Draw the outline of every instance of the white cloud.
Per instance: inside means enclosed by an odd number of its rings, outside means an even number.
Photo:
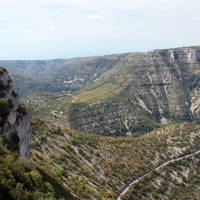
[[[99,20],[104,18],[103,17],[98,15],[92,15],[87,18]]]
[[[55,30],[56,28],[52,26],[47,26],[49,27],[43,27],[44,30]]]

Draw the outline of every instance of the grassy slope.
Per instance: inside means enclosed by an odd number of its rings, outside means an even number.
[[[127,181],[149,169],[170,158],[177,157],[186,153],[188,153],[200,148],[200,134],[199,130],[200,126],[190,123],[185,123],[170,125],[154,131],[144,136],[138,138],[126,137],[119,138],[111,137],[104,137],[91,134],[86,134],[71,130],[61,130],[57,127],[52,126],[35,118],[32,118],[32,126],[33,132],[32,141],[32,161],[37,165],[39,169],[45,172],[62,183],[63,187],[67,188],[81,199],[113,199],[119,190],[124,186]]]
[[[74,102],[77,103],[87,103],[96,102],[116,97],[130,82],[133,78],[132,74],[133,74],[136,68],[144,58],[146,58],[148,54],[142,53],[129,53],[131,54],[123,55],[125,56],[118,61],[111,69],[109,69],[96,79],[88,84],[86,86],[81,92],[81,93],[77,95],[77,101]]]

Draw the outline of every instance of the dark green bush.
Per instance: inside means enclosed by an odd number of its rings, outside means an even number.
[[[24,103],[20,102],[19,105],[19,107],[17,111],[22,114],[24,115],[28,113],[27,112],[29,111],[28,105],[27,107]]]
[[[17,97],[18,95],[18,93],[13,90],[12,91],[12,96]]]
[[[18,158],[17,154],[9,152],[9,154],[3,152],[1,148],[0,151],[0,172],[1,170],[0,177],[0,199],[4,199],[15,200],[17,199],[24,200],[30,199],[28,200],[45,199],[50,199],[55,200],[54,190],[52,186],[49,182],[44,180],[44,176],[39,173],[31,164],[31,163],[22,158]]]
[[[4,117],[8,115],[9,113],[9,105],[7,101],[5,99],[1,98],[0,99],[0,115]]]
[[[0,91],[0,98],[4,98],[6,96],[6,92],[4,91]]]
[[[7,70],[5,68],[1,67],[0,68],[0,74],[2,74]]]
[[[6,139],[3,135],[2,138],[2,144],[5,145],[6,145],[6,149],[11,151],[14,152],[19,152],[19,145],[20,139],[17,132],[12,132],[12,136],[11,140]]]

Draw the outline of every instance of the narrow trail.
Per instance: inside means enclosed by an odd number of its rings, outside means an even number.
[[[127,183],[121,191],[120,190],[116,197],[116,200],[121,200],[121,197],[128,192],[128,191],[132,185],[136,183],[143,178],[148,175],[153,171],[156,171],[165,166],[171,163],[181,160],[185,158],[191,157],[195,155],[200,153],[200,150],[198,150],[194,152],[180,157],[168,160],[161,164],[152,168],[152,169],[133,179]]]

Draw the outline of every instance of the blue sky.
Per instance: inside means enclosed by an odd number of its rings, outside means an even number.
[[[0,0],[0,60],[23,59],[43,59],[66,58],[95,55],[100,55],[130,52],[143,52],[156,49],[187,46],[200,45],[200,1],[198,0],[33,0]]]

